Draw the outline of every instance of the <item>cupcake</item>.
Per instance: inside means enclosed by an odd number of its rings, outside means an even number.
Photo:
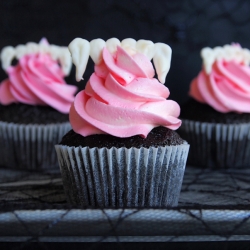
[[[64,78],[70,71],[72,65],[70,54],[67,48],[53,45],[49,45],[46,39],[42,39],[39,44],[33,43],[28,43],[25,45],[19,45],[15,48],[10,46],[3,48],[1,55],[2,66],[9,77],[0,83],[0,167],[33,170],[44,170],[59,169],[56,154],[54,151],[54,145],[59,142],[62,136],[71,129],[68,117],[70,106],[74,99],[74,95],[77,89],[75,86],[67,85]],[[11,64],[14,57],[18,60],[16,65],[12,66]]]
[[[240,44],[232,44],[214,48],[215,49],[207,48],[202,49],[201,54],[203,61],[203,68],[196,78],[191,82],[189,94],[191,98],[187,103],[182,106],[181,111],[182,126],[179,130],[180,135],[189,142],[191,146],[189,155],[188,164],[195,165],[201,167],[227,168],[236,167],[248,167],[250,164],[250,156],[249,152],[250,148],[250,70],[249,66],[250,60],[250,52],[246,49],[241,48]]]
[[[106,43],[101,39],[96,39],[90,42],[76,37],[69,46],[73,61],[76,66],[76,77],[78,81],[82,78],[89,53],[95,64],[95,69],[84,90],[78,93],[71,107],[69,117],[73,129],[64,136],[60,144],[56,145],[56,149],[64,187],[67,199],[70,203],[84,207],[110,207],[114,208],[129,207],[166,207],[177,206],[183,178],[189,146],[186,141],[182,140],[175,131],[182,123],[179,119],[180,107],[176,102],[166,99],[169,95],[169,90],[154,77],[155,72],[150,60],[153,58],[159,80],[164,83],[170,66],[171,54],[171,49],[168,45],[144,40],[125,39],[121,42],[115,38],[109,39]]]

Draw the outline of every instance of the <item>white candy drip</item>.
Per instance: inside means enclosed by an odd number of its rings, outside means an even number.
[[[105,46],[111,54],[115,53],[117,49],[117,46],[120,46],[128,52],[131,56],[137,52],[144,54],[149,60],[153,59],[153,60],[160,83],[165,83],[165,79],[170,67],[172,52],[171,48],[167,45],[163,43],[158,43],[154,44],[151,40],[138,40],[137,43],[134,39],[130,38],[125,39],[121,42],[116,38],[107,39],[106,43],[101,39],[93,39],[90,43],[86,40],[79,38],[75,38],[69,45],[68,47],[72,57],[73,62],[76,67],[76,80],[79,81],[81,80],[86,68],[87,61],[89,56],[91,57],[95,64],[99,64],[102,60],[102,51]]]
[[[11,46],[4,47],[1,52],[1,57],[2,67],[5,71],[11,64],[13,59],[15,58],[19,60],[19,59],[25,55],[39,53],[46,53],[50,54],[53,59],[59,61],[61,65],[63,71],[65,75],[69,75],[72,64],[71,56],[67,48],[68,47],[62,47],[54,45],[50,45],[42,42],[38,44],[33,42],[29,42],[25,45],[21,44],[15,47],[15,48]]]
[[[207,74],[210,74],[212,70],[212,66],[216,60],[223,60],[227,61],[234,60],[239,63],[241,62],[245,64],[245,65],[249,65],[250,63],[250,52],[248,49],[244,49],[237,45],[225,45],[222,47],[215,47],[214,49],[207,47],[202,49],[201,52],[201,56],[203,60],[204,69]]]

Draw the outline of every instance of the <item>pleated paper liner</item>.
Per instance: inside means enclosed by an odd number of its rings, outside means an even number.
[[[43,125],[31,124],[30,125],[18,124],[4,122],[0,122],[0,166],[3,167],[15,169],[38,170],[48,170],[59,169],[56,153],[54,149],[54,145],[58,143],[61,139],[64,134],[68,132],[71,128],[70,123],[68,122],[56,124]]]
[[[201,122],[186,120],[182,120],[182,126],[179,128],[178,132],[183,139],[187,140],[190,144],[190,150],[188,160],[188,164],[189,164],[201,167],[218,168],[233,168],[250,167],[250,124],[245,123],[243,124],[221,124]]]
[[[60,145],[56,145],[56,149],[64,187],[68,202],[72,204],[80,205],[83,207],[110,207],[114,208],[129,207],[170,207],[177,206],[183,178],[189,146],[186,142],[178,146],[174,146],[142,148],[108,148],[71,147]]]

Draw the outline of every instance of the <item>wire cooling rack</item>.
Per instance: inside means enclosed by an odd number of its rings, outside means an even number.
[[[12,241],[32,242],[36,241],[55,242],[139,242],[194,241],[220,241],[250,240],[250,169],[212,170],[195,168],[187,165],[178,207],[170,209],[97,209],[73,207],[67,204],[63,189],[60,173],[39,173],[0,169],[0,240],[5,242]]]

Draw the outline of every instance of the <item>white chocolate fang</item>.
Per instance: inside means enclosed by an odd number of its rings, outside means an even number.
[[[79,38],[75,38],[69,45],[68,47],[72,57],[72,60],[76,67],[76,79],[78,82],[82,80],[82,77],[85,71],[88,60],[90,53],[90,44],[87,40]]]
[[[221,58],[217,58],[219,59],[223,59],[223,58],[227,61],[229,61],[235,59],[237,62],[239,59],[240,54],[241,56],[240,61],[244,60],[243,59],[243,53],[241,53],[241,48],[237,46],[234,46],[226,45],[222,48],[224,49],[223,53],[224,52]]]
[[[142,40],[138,40],[136,44],[136,51],[143,54],[150,60],[154,57],[155,51],[154,44],[153,42],[149,40],[145,40],[141,39]]]
[[[242,48],[242,52],[240,48],[241,47],[235,46],[235,48],[233,48],[235,57],[233,58],[239,63],[243,61],[244,61],[244,52]]]
[[[120,41],[116,38],[111,38],[107,40],[106,43],[106,47],[111,54],[112,54],[117,51],[117,46],[121,46],[121,45]]]
[[[155,54],[153,58],[153,61],[155,66],[159,81],[164,84],[166,76],[170,68],[172,52],[172,49],[167,44],[161,43],[156,43],[155,46]]]
[[[8,70],[7,69],[11,64],[11,62],[15,56],[15,51],[14,47],[10,46],[7,46],[3,48],[1,52],[1,57],[2,67],[4,70]]]
[[[218,60],[223,59],[224,55],[224,52],[222,47],[218,46],[214,48],[214,50],[215,58],[220,59]]]
[[[16,49],[16,57],[18,60],[26,54],[27,54],[27,50],[25,45],[19,44],[21,45],[16,46],[15,51]]]
[[[247,49],[243,49],[242,54],[243,61],[245,65],[249,65],[250,63],[250,51]]]
[[[132,55],[136,53],[136,40],[135,40],[131,38],[127,38],[121,41],[121,46],[128,54]]]
[[[61,48],[68,48],[66,47],[60,47],[56,45],[51,44],[50,47],[50,49],[48,53],[50,54],[53,60],[57,60],[59,58],[61,50]]]
[[[71,56],[69,51],[67,47],[62,47],[61,49],[61,53],[60,53],[58,58],[61,65],[63,71],[65,75],[68,75],[70,72],[72,65]]]
[[[215,58],[215,54],[214,54],[212,49],[208,47],[207,47],[201,50],[201,56],[203,59],[204,68],[207,73],[210,72],[211,72],[212,66],[213,62],[214,64]],[[206,57],[206,61],[205,59]]]
[[[38,44],[37,44],[33,42],[30,42],[26,44],[26,52],[29,54],[34,54],[38,52],[39,51],[39,47]]]
[[[48,44],[40,43],[39,46],[39,52],[42,53],[50,53],[50,46]]]
[[[106,45],[105,41],[102,39],[95,39],[90,42],[90,56],[96,65],[100,64],[102,60],[102,53],[103,49]]]

